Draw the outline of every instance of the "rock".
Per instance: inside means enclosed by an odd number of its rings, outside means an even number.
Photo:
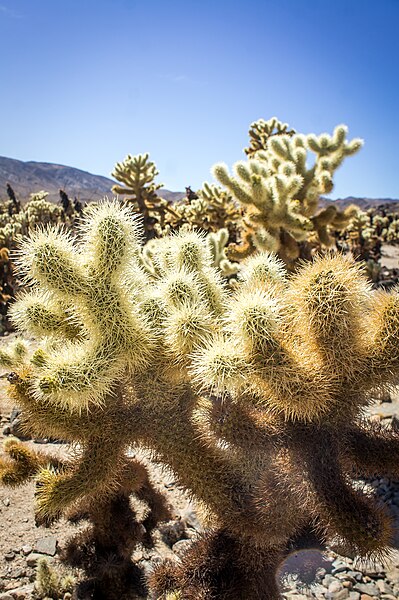
[[[57,538],[54,536],[48,536],[50,537],[40,538],[36,543],[35,551],[40,554],[45,554],[51,556],[55,556],[57,549]]]
[[[11,429],[9,425],[6,425],[3,430],[3,435],[10,435],[11,431]]]
[[[355,587],[354,585],[354,590],[359,592],[363,595],[367,595],[373,597],[379,597],[380,594],[378,589],[375,583],[356,583]]]
[[[349,580],[346,580],[342,581],[343,588],[344,587],[350,589],[352,589],[353,585],[354,582],[353,582]]]
[[[37,563],[40,558],[47,558],[45,559],[49,562],[50,562],[54,559],[52,557],[44,556],[43,554],[35,553],[36,552],[29,554],[26,558],[26,562],[29,567],[34,567],[38,564]]]
[[[34,590],[34,586],[33,584],[29,584],[21,587],[15,590],[10,590],[14,597],[14,600],[27,600],[32,598],[32,595]]]
[[[329,587],[333,582],[338,581],[334,576],[330,574],[326,574],[322,581],[323,586],[325,586],[326,588],[330,588]]]
[[[167,523],[160,525],[159,529],[163,541],[171,548],[174,544],[183,539],[186,538],[186,531],[185,525],[183,521],[168,521]]]
[[[362,573],[358,571],[348,571],[347,574],[347,576],[352,578],[355,582],[361,582],[362,580]]]
[[[14,595],[16,588],[20,588],[22,586],[22,582],[17,581],[14,581],[10,582],[6,585],[5,590],[10,592],[10,593]]]
[[[341,590],[342,590],[342,584],[337,580],[333,581],[332,581],[328,587],[328,592],[332,594]]]
[[[10,499],[8,498],[6,498],[2,500],[4,506],[8,507],[10,504]]]
[[[345,600],[349,598],[349,591],[346,589],[341,589],[341,590],[334,592],[328,592],[326,596],[329,600]]]
[[[335,575],[338,573],[344,572],[348,570],[348,566],[344,564],[341,564],[337,566],[334,566],[331,572],[334,576]],[[334,563],[332,564],[334,565]]]
[[[391,595],[393,594],[393,590],[391,586],[389,586],[385,580],[381,579],[380,579],[375,582],[381,594],[386,594]]]
[[[21,551],[24,556],[26,556],[32,552],[33,548],[29,545],[24,545],[23,547],[22,545]]]
[[[349,600],[360,600],[360,593],[355,591],[351,591],[349,594]]]
[[[4,592],[6,593],[0,593],[0,600],[14,600],[14,597],[8,592]]]
[[[11,571],[11,577],[14,579],[19,579],[26,576],[26,570],[23,569],[19,567],[16,568]]]
[[[178,556],[181,557],[185,552],[187,550],[192,546],[192,542],[188,540],[183,539],[175,543],[172,547],[173,552]]]
[[[4,557],[6,561],[10,561],[14,560],[15,557],[15,553],[13,552],[9,552],[5,554]]]

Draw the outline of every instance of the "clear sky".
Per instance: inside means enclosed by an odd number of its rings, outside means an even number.
[[[399,198],[399,130],[398,105],[399,73],[399,0],[203,0],[196,2],[173,0],[0,0],[0,155],[18,159],[60,163],[109,176],[115,162],[130,154],[148,152],[160,170],[159,181],[175,192],[190,184],[194,189],[211,180],[210,167],[217,162],[233,163],[245,157],[241,150],[247,145],[249,124],[259,118],[278,117],[302,133],[331,131],[336,124],[347,123],[350,137],[363,137],[365,145],[358,155],[348,158],[337,173],[332,197],[357,196]]]

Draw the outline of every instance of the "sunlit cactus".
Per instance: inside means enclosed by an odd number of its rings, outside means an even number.
[[[134,156],[127,155],[123,161],[115,165],[112,175],[116,179],[123,185],[114,185],[112,191],[116,194],[129,197],[125,200],[134,210],[142,215],[146,239],[148,240],[161,235],[166,225],[166,216],[170,215],[175,219],[180,219],[180,215],[170,206],[167,201],[158,195],[157,192],[163,185],[155,182],[155,178],[159,173],[154,162],[150,161],[148,153]]]
[[[332,136],[325,134],[319,136],[299,134],[292,130],[288,130],[288,126],[274,118],[269,121],[261,120],[251,125],[251,147],[246,150],[250,160],[235,163],[232,175],[225,164],[218,164],[213,167],[213,175],[233,196],[244,210],[242,244],[230,249],[230,258],[238,259],[248,256],[258,249],[276,252],[289,265],[298,258],[303,256],[303,247],[315,233],[319,245],[326,247],[333,245],[334,241],[331,232],[344,229],[356,212],[356,207],[348,207],[342,213],[333,206],[320,210],[319,201],[320,195],[330,193],[333,188],[333,174],[347,156],[352,155],[360,149],[362,141],[358,139],[346,141],[347,129],[344,125],[336,126]],[[314,165],[308,166],[308,154],[310,150],[315,156]]]
[[[374,558],[385,553],[393,539],[393,527],[387,511],[350,482],[354,473],[398,475],[399,433],[363,422],[363,410],[378,391],[389,389],[399,381],[399,301],[397,293],[373,292],[357,264],[340,256],[325,256],[299,269],[295,276],[287,276],[284,263],[268,253],[256,253],[243,263],[235,289],[228,289],[213,263],[213,257],[205,236],[187,230],[161,240],[151,249],[151,273],[143,268],[136,221],[128,209],[110,201],[88,210],[77,242],[57,228],[39,232],[23,245],[19,264],[34,287],[16,304],[12,314],[21,327],[43,337],[41,345],[24,366],[13,367],[11,393],[36,435],[63,439],[75,444],[76,451],[59,470],[53,465],[38,465],[36,511],[39,520],[48,521],[66,512],[77,513],[82,505],[90,509],[93,525],[90,549],[105,541],[111,547],[121,535],[120,554],[125,560],[139,536],[125,534],[136,521],[127,506],[130,492],[146,498],[158,516],[164,514],[142,468],[126,454],[132,444],[150,449],[155,459],[171,468],[177,480],[202,507],[206,529],[179,564],[165,564],[153,572],[151,584],[155,597],[227,600],[274,600],[280,597],[275,576],[279,565],[302,531],[312,525],[324,541],[338,536],[344,545],[360,555]],[[115,586],[115,596],[137,581],[124,562],[111,581],[103,572],[102,585]],[[76,556],[69,547],[69,561],[84,559],[85,542],[80,542]],[[111,531],[106,525],[118,513],[124,524]],[[99,573],[89,560],[85,571]]]
[[[46,200],[48,193],[44,191],[41,191],[30,195],[30,199],[24,207],[24,212],[26,216],[27,224],[27,229],[34,229],[37,227],[52,223],[56,224],[61,222],[61,211],[60,207]]]
[[[268,139],[272,136],[279,135],[285,135],[292,136],[296,134],[296,130],[290,129],[288,124],[280,122],[276,117],[273,117],[267,121],[260,119],[252,123],[249,130],[250,143],[249,147],[244,149],[244,152],[249,156],[255,155],[257,151],[265,149],[267,146]]]
[[[185,200],[181,201],[176,207],[181,216],[182,222],[203,231],[216,233],[221,229],[227,229],[228,233],[228,241],[233,242],[237,241],[238,231],[241,225],[241,211],[238,203],[231,194],[219,187],[205,182],[203,185],[196,198],[189,201]]]

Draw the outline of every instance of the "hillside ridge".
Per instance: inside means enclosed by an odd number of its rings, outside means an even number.
[[[26,161],[0,156],[0,199],[6,199],[6,184],[10,183],[19,199],[23,201],[28,200],[31,193],[44,190],[49,193],[48,200],[55,202],[59,202],[59,189],[63,189],[71,198],[77,197],[84,202],[98,201],[106,196],[112,196],[111,188],[116,182],[110,178],[92,173],[73,167],[50,162]],[[392,211],[399,211],[399,199],[385,198],[359,198],[350,196],[345,198],[332,199],[323,197],[320,202],[322,207],[333,204],[343,208],[351,204],[356,204],[363,210],[370,208],[388,205],[388,209]],[[162,188],[158,193],[164,198],[173,202],[184,197],[185,192],[175,192]]]

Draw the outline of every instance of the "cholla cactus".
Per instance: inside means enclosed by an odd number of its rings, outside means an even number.
[[[112,190],[115,194],[122,195],[128,195],[127,203],[132,206],[135,212],[139,212],[143,218],[145,233],[147,240],[151,239],[162,233],[165,227],[165,219],[167,214],[171,215],[175,219],[180,219],[180,215],[170,207],[166,200],[157,195],[157,191],[161,188],[163,184],[155,183],[155,178],[159,173],[154,162],[150,161],[148,153],[134,156],[128,155],[121,163],[117,163],[111,175],[124,185],[117,185],[113,186]]]
[[[240,227],[242,215],[238,203],[234,200],[232,195],[219,187],[205,182],[202,189],[198,193],[198,197],[188,202],[186,200],[182,202],[176,207],[181,216],[182,220],[190,225],[206,232],[211,232],[216,233],[221,229],[228,229],[228,234],[229,242],[233,242],[237,241],[239,227]]]
[[[78,243],[59,230],[39,231],[24,246],[21,263],[36,290],[15,303],[14,318],[24,329],[41,326],[44,340],[26,367],[16,369],[11,390],[37,435],[60,437],[76,444],[75,453],[61,470],[47,467],[38,470],[37,514],[47,520],[83,503],[94,513],[97,504],[102,507],[95,523],[96,535],[109,548],[117,543],[105,516],[120,512],[119,492],[126,506],[129,492],[143,493],[142,470],[125,454],[132,443],[151,449],[154,456],[172,469],[178,480],[202,506],[209,527],[178,565],[165,564],[155,571],[151,583],[156,597],[234,600],[245,598],[276,600],[279,596],[275,571],[299,534],[311,522],[325,539],[337,535],[360,555],[384,554],[394,535],[388,513],[349,482],[352,473],[398,475],[395,456],[399,448],[399,434],[362,421],[362,409],[372,400],[373,392],[397,384],[399,373],[399,303],[397,293],[372,292],[357,265],[341,257],[326,257],[299,270],[297,276],[287,279],[283,263],[263,252],[245,262],[237,289],[228,293],[212,263],[212,256],[203,237],[191,231],[162,239],[152,257],[156,269],[150,278],[141,268],[136,224],[128,210],[108,202],[89,211]],[[58,307],[68,299],[69,319],[79,326],[77,336],[66,339],[65,329],[53,326],[65,317]],[[122,556],[132,550],[124,536],[134,516],[115,532],[122,537]],[[111,582],[122,598],[115,572]],[[129,581],[123,570],[118,572],[125,583]]]
[[[229,302],[223,332],[197,354],[194,363],[198,384],[224,400],[203,402],[196,421],[201,424],[204,439],[219,441],[240,460],[248,460],[248,469],[253,476],[254,462],[266,460],[251,491],[259,508],[258,535],[265,533],[253,557],[243,534],[239,539],[224,529],[217,530],[198,541],[176,569],[166,565],[154,576],[154,585],[158,591],[183,589],[183,598],[276,598],[271,574],[265,566],[278,563],[288,538],[295,536],[309,522],[327,537],[338,535],[346,547],[361,555],[382,555],[393,541],[394,530],[389,512],[349,482],[353,473],[366,476],[384,473],[397,477],[398,467],[394,458],[399,448],[399,433],[362,421],[362,409],[372,400],[375,390],[397,383],[399,371],[399,302],[397,294],[372,293],[357,264],[340,257],[322,259],[304,268],[293,279],[285,280],[283,267],[266,255],[259,255],[247,262],[241,288]],[[218,582],[210,565],[218,566]],[[246,556],[245,566],[239,556]],[[263,578],[258,561],[263,565]]]
[[[205,240],[208,248],[212,267],[215,267],[225,278],[229,278],[237,274],[239,270],[239,264],[231,261],[227,258],[226,251],[226,247],[229,235],[227,229],[221,229],[214,233],[209,233],[205,238],[202,234],[197,234]],[[152,239],[143,246],[140,256],[141,262],[144,269],[151,277],[162,277],[162,256],[165,251],[165,244],[169,244],[163,239]],[[188,226],[183,226],[180,231],[183,236],[188,235],[191,230]],[[198,235],[194,233],[194,237]]]
[[[323,134],[318,137],[312,134],[304,135],[286,131],[287,126],[274,118],[268,122],[260,121],[258,130],[266,131],[263,136],[259,135],[254,148],[247,152],[251,158],[246,162],[240,161],[234,165],[234,175],[230,174],[226,165],[218,164],[213,167],[214,177],[226,187],[245,209],[244,221],[243,244],[231,249],[230,256],[236,258],[248,256],[257,249],[276,252],[288,264],[301,256],[301,244],[307,241],[312,234],[316,234],[320,245],[329,247],[335,242],[329,231],[345,229],[357,209],[350,206],[341,213],[333,205],[319,211],[319,199],[321,194],[331,192],[333,187],[333,174],[346,157],[358,151],[362,144],[361,140],[346,141],[347,128],[342,125],[335,128],[333,135]],[[308,149],[316,155],[313,167],[307,167]],[[252,131],[257,129],[253,123]],[[277,127],[277,134],[272,133]]]
[[[226,253],[226,247],[228,242],[229,234],[228,229],[223,228],[214,233],[209,233],[206,239],[207,244],[211,251],[213,259],[213,265],[218,268],[225,277],[230,277],[237,274],[239,270],[239,264],[228,259]]]
[[[61,223],[61,208],[46,200],[48,193],[44,191],[41,191],[36,193],[31,193],[29,201],[24,208],[27,224],[27,229],[34,229],[40,226],[53,223],[54,224]]]
[[[260,119],[252,123],[249,130],[250,142],[250,146],[243,151],[249,156],[253,156],[260,150],[265,150],[267,147],[268,141],[271,136],[282,135],[292,136],[296,134],[296,130],[290,129],[288,124],[280,122],[276,117],[274,117],[267,121]]]
[[[65,600],[68,598],[72,598],[71,594],[73,591],[75,580],[74,576],[70,574],[64,574],[58,573],[56,569],[50,565],[45,558],[41,558],[38,562],[35,585],[35,596],[42,600]]]

